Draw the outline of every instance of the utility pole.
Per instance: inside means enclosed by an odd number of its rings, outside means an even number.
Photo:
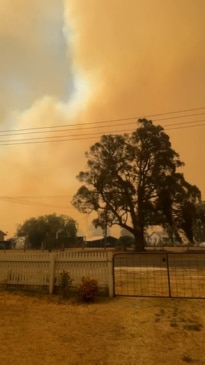
[[[104,243],[104,249],[106,248],[107,240],[107,235],[108,231],[107,226],[107,219],[108,221],[107,217],[108,219],[107,214],[107,206],[106,204],[105,213],[104,225],[103,229]]]

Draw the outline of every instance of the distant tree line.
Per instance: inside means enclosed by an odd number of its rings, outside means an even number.
[[[41,249],[46,249],[50,250],[54,248],[63,248],[64,241],[68,241],[67,238],[71,238],[70,239],[74,245],[77,240],[77,224],[75,220],[65,215],[49,214],[51,215],[46,215],[35,218],[31,218],[27,220],[21,225],[20,224],[18,228],[16,234],[17,237],[25,237],[25,242],[26,248]]]

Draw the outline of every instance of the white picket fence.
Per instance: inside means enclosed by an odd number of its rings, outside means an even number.
[[[81,283],[83,277],[88,276],[97,280],[99,287],[108,290],[109,296],[113,296],[113,256],[112,252],[106,251],[82,251],[50,252],[26,252],[6,251],[0,253],[0,285],[31,286],[47,286],[50,294],[53,293],[54,286],[58,286],[60,274],[64,271],[68,272],[73,280],[72,285],[75,287]]]

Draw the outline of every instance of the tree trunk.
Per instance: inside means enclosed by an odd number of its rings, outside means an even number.
[[[135,251],[141,252],[144,251],[145,242],[144,237],[144,230],[139,228],[139,226],[135,231],[134,238],[135,236]]]

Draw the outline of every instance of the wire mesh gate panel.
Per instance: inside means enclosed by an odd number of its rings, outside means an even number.
[[[114,281],[114,294],[117,295],[154,297],[170,297],[193,298],[205,298],[205,257],[204,253],[122,253],[118,254],[115,254],[113,259]]]

